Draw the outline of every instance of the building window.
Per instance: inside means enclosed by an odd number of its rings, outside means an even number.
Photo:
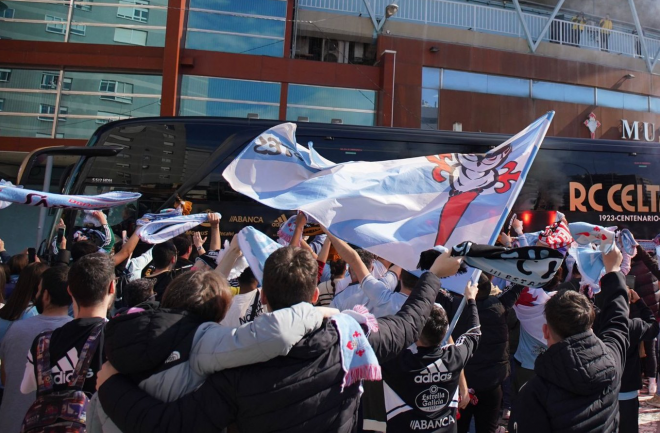
[[[61,34],[66,34],[66,24],[55,24],[58,23],[64,23],[65,19],[49,15],[45,15],[45,20],[51,22],[46,25],[46,32]]]
[[[576,103],[588,105],[594,105],[594,88],[556,83],[549,82],[533,81],[532,88],[532,98],[557,101],[562,102]]]
[[[8,18],[10,19],[14,18],[15,9],[7,8],[9,9],[5,9],[2,11],[0,11],[0,17],[4,18]]]
[[[85,36],[86,32],[86,26],[84,25],[80,25],[72,24],[71,26],[70,33],[76,35],[81,36]]]
[[[310,122],[333,123],[373,126],[375,121],[376,92],[370,90],[350,89],[290,84],[288,93],[287,120],[296,120],[301,117],[307,117]]]
[[[0,82],[7,82],[10,80],[11,74],[11,70],[9,69],[0,69]]]
[[[47,104],[39,104],[39,114],[55,115],[55,106]],[[54,117],[45,117],[37,116],[38,120],[43,121],[53,122]],[[64,115],[68,113],[68,107],[60,106],[59,113],[60,115]],[[57,116],[59,121],[66,121],[66,118]]]
[[[131,118],[129,117],[131,116],[123,115],[116,113],[102,111],[98,111],[97,114],[98,117],[95,122],[98,124],[106,124],[113,121],[119,120]]]
[[[143,0],[120,0],[119,4],[126,5],[131,5],[131,7],[118,7],[117,17],[120,18],[147,23],[149,14],[149,9],[144,8],[140,8],[139,5],[148,5],[150,2]]]
[[[4,101],[5,101],[4,99],[0,99],[0,112],[3,111],[4,111]]]
[[[99,90],[101,92],[123,94],[133,94],[133,84],[115,81],[107,80],[101,80]],[[124,95],[104,95],[100,97],[102,100],[106,100],[128,104],[132,103],[133,99],[132,97]]]
[[[523,79],[481,74],[467,72],[448,70],[444,70],[442,80],[442,89],[504,95],[520,97],[529,97],[529,80]]]
[[[134,45],[146,46],[147,40],[147,36],[148,32],[134,29],[116,28],[113,40],[116,42]]]
[[[59,73],[51,72],[46,72],[42,74],[41,87],[43,89],[57,89],[57,85],[59,80]],[[72,86],[72,78],[64,78],[63,83],[62,90],[71,90]]]
[[[51,134],[40,133],[36,133],[36,138],[52,138]],[[56,133],[56,139],[62,139],[64,138],[64,134],[62,133]]]
[[[597,100],[599,106],[637,111],[649,111],[649,101],[647,96],[632,94],[601,89],[597,89]]]
[[[83,3],[82,5],[80,1],[76,1],[74,4],[74,8],[77,9],[84,11],[91,11],[91,5],[86,3],[92,3],[93,0],[83,0],[84,5]]]

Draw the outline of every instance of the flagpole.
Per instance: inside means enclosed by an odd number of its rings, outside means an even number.
[[[519,195],[527,175],[533,163],[543,140],[542,138],[538,143],[535,143],[531,151],[531,155],[527,160],[525,167],[521,170],[520,180],[515,184],[514,189],[507,202],[505,209],[498,222],[489,242],[489,245],[493,245],[503,228],[507,217]],[[449,328],[441,344],[445,345],[454,330],[461,315],[467,303],[467,299],[464,295],[452,320]],[[545,115],[548,121],[542,134],[544,139],[554,115],[554,111],[550,111]],[[476,268],[472,274],[469,284],[477,284],[482,271]]]

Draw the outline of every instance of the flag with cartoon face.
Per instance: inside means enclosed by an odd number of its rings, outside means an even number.
[[[550,112],[487,154],[442,154],[388,161],[334,163],[320,156],[311,145],[307,148],[296,143],[296,125],[291,123],[282,124],[265,131],[245,148],[224,171],[223,175],[234,190],[270,207],[286,210],[301,210],[325,226],[336,236],[361,247],[406,269],[414,269],[421,253],[437,245],[451,246],[467,240],[482,244],[493,244],[521,188],[554,114]],[[462,292],[465,281],[456,284],[457,291]]]

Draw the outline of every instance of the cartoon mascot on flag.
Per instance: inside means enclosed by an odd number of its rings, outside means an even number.
[[[488,191],[493,191],[498,194],[503,194],[509,191],[513,183],[519,179],[521,172],[516,170],[518,164],[514,161],[505,162],[512,151],[511,144],[496,149],[485,154],[443,154],[435,156],[427,156],[428,161],[436,165],[432,172],[433,179],[440,183],[445,182],[449,178],[450,186],[449,199],[441,211],[439,227],[435,245],[445,245],[469,206],[481,193]]]

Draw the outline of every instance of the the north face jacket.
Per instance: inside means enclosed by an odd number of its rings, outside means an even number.
[[[105,334],[105,354],[116,369],[123,373],[150,395],[162,401],[172,401],[198,388],[209,374],[225,369],[253,363],[263,362],[288,353],[302,337],[320,327],[324,318],[311,304],[302,303],[292,307],[260,316],[252,322],[237,328],[224,327],[216,323],[204,323],[193,315],[173,310],[160,309],[116,317],[107,324]],[[90,405],[87,428],[89,432],[121,432],[103,412],[96,393]]]
[[[399,432],[415,431],[424,432],[456,432],[456,413],[458,405],[458,383],[461,372],[477,347],[481,333],[479,329],[479,318],[475,301],[469,299],[463,315],[467,318],[468,330],[457,339],[455,344],[441,347],[418,347],[415,343],[402,352],[394,359],[382,365],[388,431]]]
[[[618,431],[618,397],[628,344],[628,297],[623,274],[619,272],[610,272],[601,279],[601,292],[596,297],[596,304],[601,310],[601,326],[597,337],[592,330],[572,336],[554,344],[537,357],[534,370],[537,375],[522,387],[518,398],[514,403],[509,425],[509,433],[580,432],[606,433]]]
[[[236,422],[240,431],[249,433],[280,432],[318,433],[323,432],[352,432],[357,427],[360,387],[358,383],[342,389],[345,374],[341,361],[341,350],[336,328],[326,320],[320,329],[305,336],[288,354],[263,363],[227,370],[211,375],[199,389],[172,403],[164,403],[146,394],[122,375],[114,375],[100,387],[98,394],[103,407],[124,433],[217,432]],[[416,341],[427,319],[440,286],[440,280],[433,274],[427,273],[422,276],[398,314],[378,319],[379,331],[369,334],[369,340],[381,364],[388,361]]]

